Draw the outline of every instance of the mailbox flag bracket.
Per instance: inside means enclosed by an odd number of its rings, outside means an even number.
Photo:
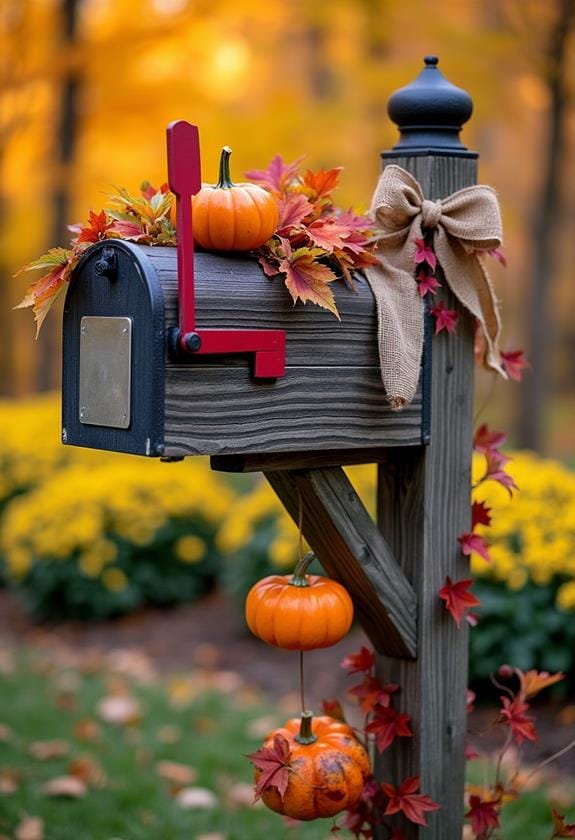
[[[168,344],[171,355],[180,361],[192,356],[207,355],[254,354],[253,377],[258,378],[277,378],[285,375],[285,330],[266,330],[218,329],[197,327],[195,318],[194,251],[192,219],[192,196],[201,189],[201,174],[198,127],[183,120],[171,122],[167,129],[168,185],[176,198],[179,327],[169,333]]]

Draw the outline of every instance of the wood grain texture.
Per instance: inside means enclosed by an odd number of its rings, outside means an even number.
[[[303,507],[303,533],[329,575],[343,584],[351,594],[359,618],[377,650],[398,657],[413,657],[416,653],[416,639],[417,609],[415,593],[396,562],[388,545],[377,528],[342,469],[338,467],[306,471],[272,471],[264,474],[294,520],[298,522],[300,493]]]
[[[211,457],[211,468],[217,471],[237,473],[244,473],[262,471],[292,470],[313,469],[322,467],[343,466],[377,463],[385,459],[386,449],[378,448],[368,448],[355,450],[297,451],[289,453],[276,453],[247,455],[215,456]]]
[[[342,321],[312,305],[293,307],[283,282],[266,278],[253,257],[200,253],[196,255],[197,326],[252,329],[269,328],[286,329],[286,376],[273,382],[252,380],[248,359],[240,356],[200,357],[185,365],[166,362],[165,409],[165,455],[170,456],[201,454],[222,455],[358,449],[394,445],[418,445],[421,440],[421,394],[401,416],[393,413],[387,403],[379,369],[375,304],[368,284],[358,275],[357,294],[338,282],[336,294]],[[177,274],[174,248],[142,248],[156,270],[164,297],[167,329],[177,323]]]
[[[441,805],[441,810],[427,815],[429,828],[425,829],[409,824],[406,837],[430,840],[460,840],[463,823],[464,749],[466,730],[465,691],[467,683],[468,637],[465,621],[459,631],[437,595],[448,574],[454,580],[469,577],[469,564],[460,552],[457,537],[470,527],[470,488],[473,386],[473,321],[449,295],[447,305],[459,311],[457,336],[442,333],[433,340],[431,382],[431,444],[424,449],[390,449],[379,468],[378,519],[381,530],[418,596],[418,657],[415,663],[382,657],[377,662],[381,678],[401,684],[400,707],[413,718],[414,739],[402,739],[378,759],[377,777],[398,784],[407,776],[420,775],[421,789]],[[470,158],[428,157],[385,159],[411,171],[419,181],[427,198],[436,199],[476,182],[476,162]],[[376,838],[384,840],[384,830]]]

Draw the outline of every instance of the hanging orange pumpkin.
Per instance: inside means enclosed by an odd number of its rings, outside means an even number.
[[[371,771],[370,762],[367,752],[357,739],[348,725],[327,716],[313,718],[311,712],[304,712],[301,717],[288,720],[283,727],[270,733],[265,740],[264,747],[272,748],[276,737],[280,736],[286,739],[290,748],[289,768],[289,779],[283,798],[276,786],[268,786],[261,794],[263,801],[271,810],[297,820],[305,821],[332,816],[354,806],[360,798],[366,779]],[[256,765],[255,780],[257,785],[261,772]]]
[[[350,596],[342,585],[326,577],[306,574],[307,568],[314,558],[314,554],[308,554],[298,564],[293,575],[282,576],[278,575],[269,576],[257,582],[248,593],[245,610],[247,624],[252,633],[267,643],[284,649],[306,651],[332,646],[340,641],[349,631],[353,618],[353,606]]]
[[[192,199],[193,213],[193,233],[195,242],[207,250],[224,251],[247,251],[255,249],[267,242],[277,228],[279,217],[277,202],[273,196],[260,186],[249,183],[234,184],[231,180],[229,159],[232,151],[227,146],[222,149],[219,170],[219,181],[214,185],[204,185]]]

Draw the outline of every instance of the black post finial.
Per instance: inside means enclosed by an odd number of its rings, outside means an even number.
[[[388,102],[388,114],[400,131],[400,140],[393,148],[394,153],[412,153],[419,154],[434,153],[470,155],[467,149],[461,142],[459,136],[463,124],[470,118],[473,108],[472,99],[467,92],[449,82],[438,68],[439,58],[430,54],[424,58],[424,68],[413,82],[393,93]]]

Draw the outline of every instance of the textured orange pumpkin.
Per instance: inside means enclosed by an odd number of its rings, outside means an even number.
[[[232,151],[229,147],[223,147],[220,160],[219,180],[214,186],[204,185],[192,199],[193,213],[193,233],[195,242],[207,250],[226,251],[247,251],[255,249],[266,243],[276,230],[279,219],[278,207],[275,198],[260,186],[248,183],[233,184],[230,177],[229,159]]]
[[[274,739],[277,735],[283,736],[288,742],[291,752],[289,781],[283,800],[276,787],[269,787],[262,794],[263,801],[271,810],[295,819],[304,821],[330,817],[356,804],[361,796],[365,780],[371,771],[369,757],[347,724],[326,716],[312,718],[311,712],[305,712],[301,719],[295,718],[290,720],[281,728],[269,734],[263,746],[272,748]],[[256,784],[261,772],[256,769],[255,774]]]
[[[350,596],[342,585],[325,577],[314,575],[306,575],[306,570],[314,555],[309,553],[297,566],[293,576],[273,575],[258,581],[249,592],[246,600],[245,613],[248,626],[252,633],[267,643],[284,649],[306,651],[328,647],[337,643],[349,632],[353,618],[353,606]]]

